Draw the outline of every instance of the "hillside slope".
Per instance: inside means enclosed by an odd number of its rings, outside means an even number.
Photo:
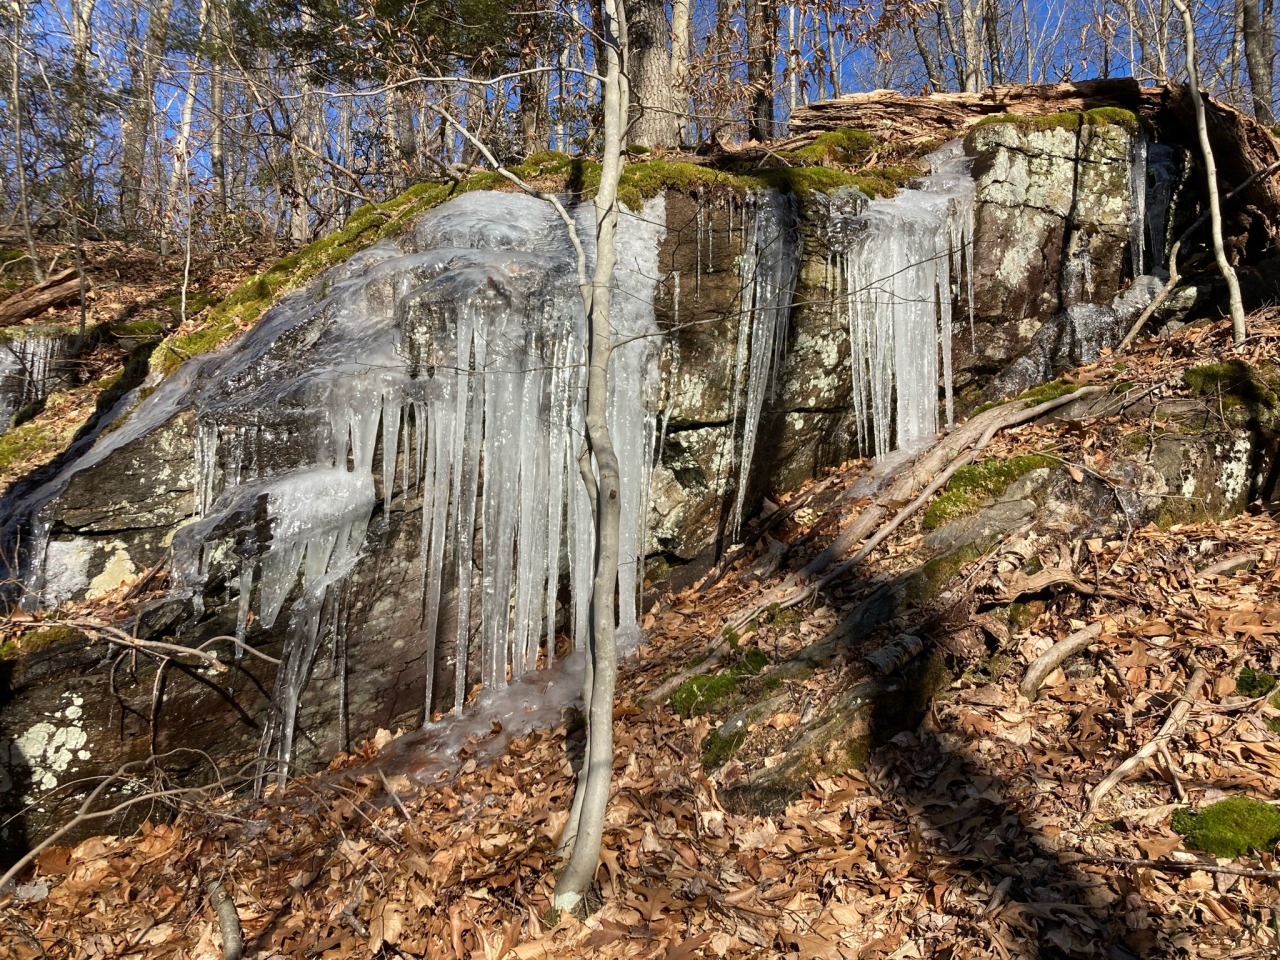
[[[1184,814],[1225,798],[1280,796],[1280,713],[1271,688],[1280,669],[1279,529],[1266,503],[1218,520],[1208,499],[1170,497],[1157,515],[1134,491],[1162,438],[1248,429],[1272,443],[1280,317],[1260,313],[1243,353],[1230,351],[1224,325],[1192,327],[1074,373],[1055,393],[1090,384],[1104,403],[999,432],[978,464],[907,520],[860,566],[794,606],[778,588],[877,499],[865,462],[852,464],[784,501],[730,565],[654,600],[646,639],[619,682],[615,784],[594,912],[584,920],[550,914],[555,839],[567,811],[580,737],[567,722],[503,741],[500,725],[457,749],[452,772],[436,774],[410,740],[388,746],[386,735],[266,800],[250,800],[233,776],[205,794],[155,795],[156,820],[138,835],[45,849],[0,917],[0,956],[218,957],[221,941],[207,886],[216,882],[234,901],[250,956],[609,957],[752,957],[1257,956],[1277,948],[1273,806],[1250,810],[1257,836]],[[1032,660],[1067,636],[1082,636],[1082,650],[1050,672],[1034,702],[1019,692]],[[1138,750],[1149,755],[1105,792],[1098,785]],[[1209,469],[1236,470],[1228,452]]]

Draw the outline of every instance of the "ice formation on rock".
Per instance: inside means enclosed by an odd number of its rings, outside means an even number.
[[[0,434],[6,430],[14,413],[27,405],[41,401],[51,393],[64,373],[63,367],[70,337],[36,327],[9,329],[0,345]]]
[[[902,190],[894,198],[873,200],[850,222],[830,234],[839,241],[828,254],[829,284],[836,308],[846,318],[851,343],[852,397],[862,447],[881,457],[891,449],[909,447],[935,435],[938,425],[938,383],[944,382],[946,418],[952,421],[951,356],[953,281],[971,270],[975,186],[960,142],[948,144],[929,157],[930,172],[915,189]]]
[[[771,191],[750,194],[743,215],[744,230],[743,249],[739,264],[739,322],[736,364],[739,379],[734,392],[733,420],[743,414],[742,437],[738,456],[739,472],[731,528],[735,537],[740,527],[761,414],[766,398],[772,398],[775,383],[784,363],[792,300],[802,254],[795,196]]]

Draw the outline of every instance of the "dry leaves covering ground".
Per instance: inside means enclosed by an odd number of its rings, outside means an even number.
[[[939,626],[943,655],[983,643],[997,655],[961,663],[932,699],[919,726],[879,741],[855,769],[818,747],[810,778],[772,816],[724,801],[730,790],[815,748],[799,731],[869,675],[864,656],[904,626],[893,622],[858,645],[837,645],[811,670],[783,673],[732,762],[709,775],[701,756],[714,721],[705,716],[682,719],[658,693],[700,653],[723,650],[722,625],[782,577],[754,575],[763,547],[717,581],[662,599],[649,616],[649,639],[624,672],[616,714],[615,784],[594,911],[586,920],[551,915],[554,846],[570,800],[580,735],[558,728],[516,739],[494,763],[466,764],[452,781],[423,786],[386,765],[382,737],[279,795],[256,801],[223,795],[125,838],[102,838],[44,853],[26,890],[36,898],[1,903],[0,953],[13,957],[217,957],[221,941],[205,885],[218,880],[235,901],[250,957],[717,958],[1259,957],[1277,955],[1277,878],[1271,856],[1231,865],[1185,849],[1168,821],[1181,796],[1196,806],[1235,792],[1280,797],[1280,709],[1235,695],[1235,676],[1244,665],[1280,674],[1280,578],[1276,521],[1263,510],[1218,523],[1116,530],[1078,543],[1042,543],[1038,560],[1075,578],[1026,598],[1028,615],[994,643],[986,610],[1008,592],[1016,572],[1004,543],[967,565],[945,591],[910,616]],[[740,640],[779,665],[825,638],[873,582],[913,568],[921,533],[908,524],[866,570],[796,618],[761,625]],[[1114,421],[1028,425],[1002,439],[1001,455],[1046,449],[1079,472],[1106,476],[1116,458]],[[1165,340],[1131,360],[1123,375],[1141,388],[1177,394],[1181,369],[1223,347],[1222,327],[1205,327]],[[1160,730],[1198,665],[1211,679],[1192,699],[1185,722],[1090,814],[1088,792]],[[1052,643],[1092,623],[1100,626],[1093,648],[1052,673],[1034,703],[1017,692],[1028,663]],[[1253,360],[1274,359],[1280,328],[1261,317]],[[819,510],[810,509],[786,530],[792,541],[808,534]],[[853,479],[852,471],[795,496],[837,491]],[[837,524],[819,518],[810,548],[818,549]],[[1110,364],[1078,372],[1081,380],[1105,381]],[[1223,570],[1221,560],[1243,554],[1252,559]]]

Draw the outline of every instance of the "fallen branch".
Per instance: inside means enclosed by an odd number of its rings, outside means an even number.
[[[223,945],[222,952],[222,960],[240,960],[243,952],[243,939],[238,915],[234,901],[220,881],[211,879],[206,885],[206,890],[216,914]]]
[[[1064,587],[1084,596],[1097,596],[1114,599],[1129,599],[1128,595],[1121,591],[1108,587],[1090,585],[1080,580],[1070,569],[1063,567],[1051,567],[1029,576],[1023,576],[1013,581],[999,597],[1000,602],[1014,602],[1024,595],[1039,593],[1055,587]]]
[[[1040,688],[1049,674],[1068,658],[1085,649],[1101,635],[1102,623],[1094,623],[1057,642],[1047,651],[1031,663],[1019,688],[1020,693],[1029,700],[1035,700]]]
[[[1248,564],[1257,562],[1260,558],[1260,553],[1243,553],[1231,556],[1208,566],[1195,574],[1194,579],[1202,579],[1232,571]]]
[[[68,268],[0,302],[0,327],[10,326],[40,314],[50,308],[63,306],[81,300],[81,287],[79,275],[74,268]]]
[[[1087,813],[1092,814],[1107,794],[1145,760],[1153,755],[1176,734],[1184,722],[1197,694],[1209,677],[1204,667],[1196,667],[1182,694],[1175,702],[1168,716],[1157,735],[1145,744],[1099,783],[1089,794]]]
[[[1106,865],[1134,866],[1160,870],[1180,872],[1202,872],[1253,879],[1280,880],[1280,871],[1248,868],[1200,861],[1189,861],[1155,860],[1119,857],[1103,857],[1085,854],[1082,859],[1087,862]]]

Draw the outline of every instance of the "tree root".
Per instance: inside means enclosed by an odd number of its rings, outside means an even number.
[[[1205,668],[1196,666],[1181,696],[1177,699],[1164,723],[1155,737],[1144,745],[1100,782],[1090,793],[1086,813],[1092,814],[1106,795],[1145,760],[1158,752],[1181,728],[1200,689],[1209,678]]]
[[[1068,658],[1088,647],[1100,636],[1102,627],[1101,623],[1094,623],[1055,643],[1050,649],[1032,662],[1019,688],[1020,693],[1029,700],[1035,700],[1040,688],[1049,674]]]
[[[1079,580],[1071,570],[1063,567],[1052,567],[1040,571],[1033,575],[1020,577],[1012,582],[999,597],[1000,602],[1013,602],[1026,595],[1038,593],[1054,587],[1064,587],[1082,595],[1127,600],[1131,599],[1128,594],[1105,586],[1094,586]]]
[[[774,605],[779,609],[793,607],[807,600],[860,563],[894,531],[926,504],[933,495],[945,485],[956,471],[973,460],[1000,431],[1038,418],[1070,403],[1104,393],[1105,386],[1089,386],[1030,407],[1007,403],[984,412],[944,436],[909,466],[836,536],[832,543],[800,572],[792,576],[734,619],[729,625],[739,630]],[[859,544],[864,544],[853,556],[833,567]]]

